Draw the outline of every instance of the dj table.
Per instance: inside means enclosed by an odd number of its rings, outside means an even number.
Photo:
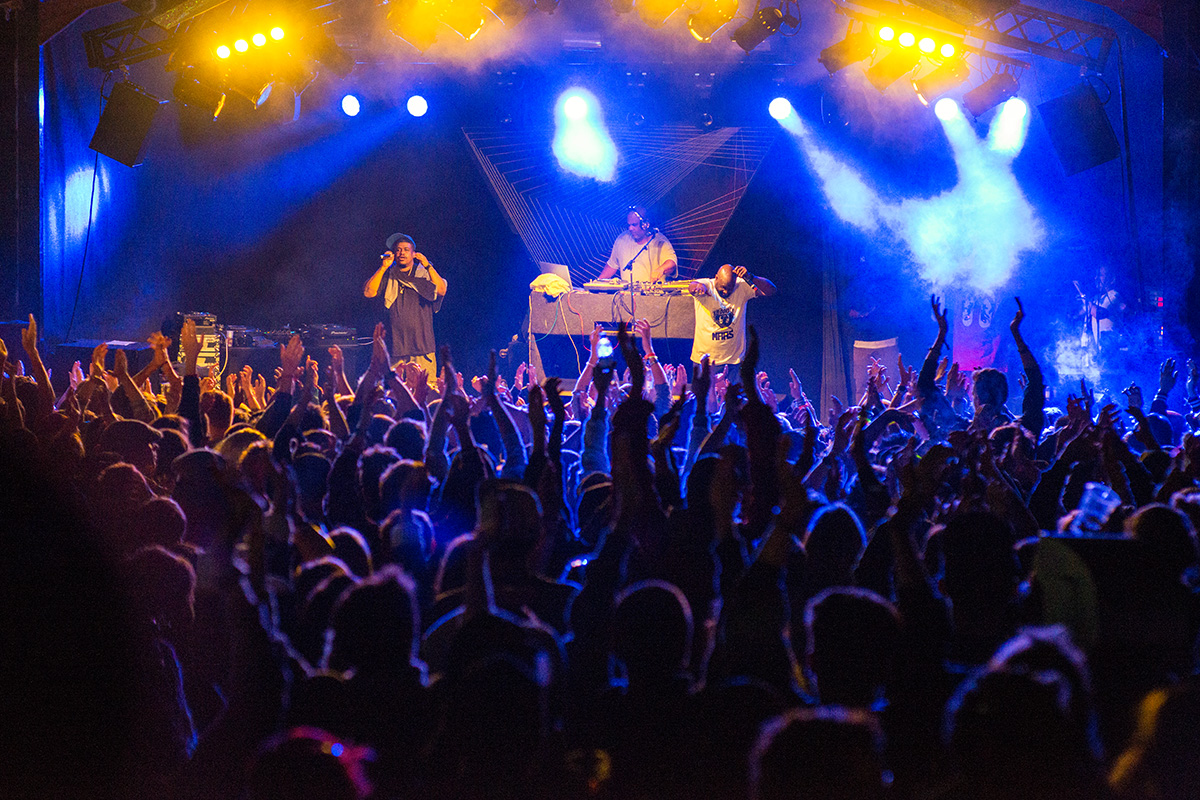
[[[607,293],[572,290],[554,300],[539,292],[532,292],[529,299],[529,339],[530,361],[540,379],[547,375],[577,377],[588,360],[591,332],[598,321],[614,341],[617,324],[624,321],[631,329],[633,319],[646,319],[650,322],[656,354],[665,363],[689,362],[694,332],[694,301],[687,293],[651,294],[623,292]]]

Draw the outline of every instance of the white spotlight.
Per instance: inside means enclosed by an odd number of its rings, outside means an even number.
[[[346,94],[341,101],[341,108],[346,115],[352,117],[356,116],[361,111],[361,105],[359,99],[355,96],[351,94]]]
[[[778,97],[769,102],[768,111],[773,119],[780,121],[790,116],[793,112],[793,108],[788,98]]]
[[[420,95],[413,95],[407,101],[406,107],[409,113],[415,117],[422,117],[428,112],[428,104],[425,98]]]
[[[942,98],[935,104],[934,109],[936,116],[943,121],[947,121],[961,115],[958,105],[952,98]]]
[[[579,121],[585,119],[588,114],[588,101],[577,93],[566,98],[563,104],[563,112],[568,119],[575,121]]]
[[[1023,99],[1014,97],[1006,101],[1004,105],[1004,113],[1008,114],[1011,113],[1015,119],[1022,119],[1028,115],[1028,105]]]

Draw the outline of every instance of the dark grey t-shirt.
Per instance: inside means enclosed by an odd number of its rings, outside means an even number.
[[[432,314],[440,309],[442,298],[435,298],[435,289],[427,271],[423,266],[415,265],[414,274],[402,275],[395,266],[387,273],[386,280],[399,280],[399,295],[389,309],[389,316],[392,332],[392,356],[397,359],[434,353],[436,348],[432,323]]]

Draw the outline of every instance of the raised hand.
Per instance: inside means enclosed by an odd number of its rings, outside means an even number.
[[[645,366],[641,357],[637,352],[623,322],[618,327],[618,342],[630,374],[631,394],[641,398],[645,383]]]
[[[82,370],[80,361],[75,361],[72,365],[69,375],[69,385],[71,389],[77,390],[86,378]],[[0,352],[0,363],[2,363],[4,358],[4,353]],[[0,342],[0,351],[3,350],[3,344]]]
[[[688,374],[687,369],[682,365],[678,365],[672,370],[671,377],[671,391],[672,397],[682,397],[686,390]]]
[[[1186,392],[1189,399],[1197,397],[1200,392],[1200,368],[1195,359],[1188,359],[1186,366],[1188,372],[1185,387]]]
[[[948,310],[943,307],[940,299],[935,295],[931,295],[931,307],[939,328],[939,337],[943,337],[948,331]]]
[[[1174,358],[1167,358],[1162,364],[1160,368],[1158,392],[1166,396],[1172,391],[1177,382],[1178,374],[1176,367],[1176,363]]]
[[[121,381],[129,377],[127,356],[124,350],[119,349],[115,352],[114,363],[114,373]]]
[[[1126,396],[1128,407],[1131,411],[1134,409],[1141,409],[1143,406],[1143,396],[1141,388],[1134,383],[1131,383],[1128,388],[1124,389],[1122,393]]]
[[[834,425],[834,435],[831,454],[839,455],[847,450],[859,410],[851,406],[840,414]]]
[[[525,387],[525,380],[528,372],[529,366],[526,362],[522,362],[517,368],[514,377],[512,387],[514,392],[521,392]]]
[[[1017,310],[1010,324],[1010,331],[1014,337],[1020,338],[1020,326],[1025,316],[1022,303],[1019,297],[1014,297],[1017,306]]]
[[[830,407],[828,414],[827,422],[830,427],[836,427],[838,419],[842,416],[844,408],[843,402],[835,395],[831,395],[830,400],[831,400]]]
[[[280,361],[283,379],[294,377],[301,364],[305,350],[299,334],[293,334],[289,341],[286,345],[280,345]]]
[[[778,412],[778,402],[775,394],[771,387],[768,375],[765,371],[760,371],[756,377],[758,392],[761,397],[767,406],[774,412]]]
[[[196,367],[203,342],[201,337],[197,335],[197,327],[194,319],[185,318],[180,335],[180,341],[185,363],[185,374],[195,374]]]
[[[602,327],[600,323],[596,321],[589,336],[590,348],[589,363],[594,365],[597,361],[599,357],[599,353],[598,349],[600,340],[602,335]]]
[[[566,409],[565,403],[560,392],[561,380],[557,377],[548,377],[544,383],[544,393],[546,400],[555,414],[557,419],[565,419]],[[531,388],[535,384],[531,384]]]
[[[650,323],[647,319],[639,319],[634,321],[633,328],[634,333],[641,338],[643,345],[643,352],[647,355],[652,354],[652,331]]]
[[[104,378],[105,370],[105,364],[108,347],[107,342],[102,342],[93,349],[89,369],[89,377],[101,380]]]
[[[38,330],[36,321],[33,314],[28,314],[29,325],[22,330],[22,344],[25,351],[31,360],[36,362],[40,357],[37,346],[38,338]]]

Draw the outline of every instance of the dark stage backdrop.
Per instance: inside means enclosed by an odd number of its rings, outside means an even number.
[[[340,90],[365,77],[366,64],[341,86],[317,82],[304,94],[301,118],[294,124],[239,130],[234,119],[199,133],[173,103],[163,106],[145,147],[145,165],[131,169],[86,149],[100,112],[101,73],[87,68],[79,33],[129,15],[120,4],[89,13],[44,48],[43,212],[44,330],[52,342],[72,338],[142,339],[174,310],[211,311],[225,323],[269,327],[328,322],[356,325],[364,335],[383,314],[378,302],[361,298],[361,289],[391,232],[407,231],[450,282],[450,293],[434,325],[439,340],[453,343],[464,371],[482,371],[488,348],[501,347],[519,330],[536,267],[517,235],[509,228],[468,147],[462,127],[496,124],[504,102],[516,99],[475,76],[459,75],[426,87],[432,112],[420,121],[406,115],[402,102],[372,103],[353,121],[332,110]],[[811,393],[821,378],[822,266],[838,266],[847,294],[871,292],[888,308],[910,361],[922,355],[935,328],[927,312],[928,292],[896,244],[870,240],[836,220],[789,137],[779,135],[699,273],[709,275],[722,262],[744,263],[779,284],[780,295],[753,303],[749,320],[770,334],[763,363],[786,391],[786,367],[794,366]],[[785,90],[835,153],[856,165],[886,197],[930,196],[955,185],[954,165],[939,124],[916,100],[861,90],[843,73],[815,81],[810,69],[796,67],[796,81],[762,85],[747,95],[753,74],[712,89],[716,105],[741,95],[757,114],[717,123],[763,125],[764,92]],[[1037,117],[1013,170],[1050,231],[1046,251],[1028,258],[1009,288],[1024,293],[1032,317],[1050,320],[1071,301],[1070,281],[1099,258],[1111,259],[1128,294],[1138,287],[1123,198],[1121,161],[1065,177]],[[1162,232],[1161,65],[1149,37],[1122,28],[1144,278],[1152,284],[1161,271]],[[1076,68],[1040,60],[1022,78],[1022,93],[1033,107],[1078,83]],[[172,76],[154,61],[133,66],[130,78],[161,98],[170,98]],[[1115,95],[1106,110],[1121,135],[1116,58],[1104,78]],[[1030,326],[1029,337],[1049,346],[1059,332],[1040,322]],[[544,90],[563,81],[562,74],[536,82]],[[531,90],[526,107],[546,104]],[[1068,11],[1083,15],[1088,4],[1074,3]],[[1110,11],[1101,21],[1119,27]]]

